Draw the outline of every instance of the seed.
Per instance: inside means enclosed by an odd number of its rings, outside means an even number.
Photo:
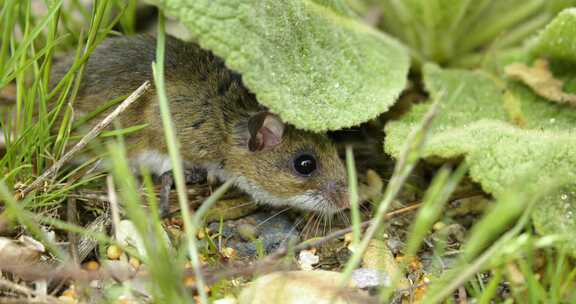
[[[107,257],[111,260],[118,260],[122,254],[122,250],[118,246],[114,245],[112,245],[107,248]]]
[[[130,257],[129,259],[129,263],[132,267],[136,269],[139,268],[140,264],[141,264],[139,260],[140,259],[138,259],[134,257]]]
[[[84,268],[89,271],[94,271],[98,270],[100,266],[98,262],[91,260],[93,261],[89,261],[85,263],[84,264]]]

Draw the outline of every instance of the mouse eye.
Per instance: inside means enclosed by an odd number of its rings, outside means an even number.
[[[293,164],[294,170],[300,175],[304,176],[308,176],[312,174],[317,168],[317,161],[315,157],[313,155],[309,154],[302,154],[293,159]]]

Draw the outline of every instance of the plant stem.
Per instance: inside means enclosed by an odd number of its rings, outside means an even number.
[[[159,103],[162,121],[164,130],[176,186],[178,199],[182,215],[189,254],[196,278],[197,289],[200,297],[200,303],[205,304],[209,303],[205,288],[205,284],[200,264],[198,251],[196,243],[196,236],[194,232],[199,227],[192,227],[195,223],[191,221],[191,217],[188,204],[188,200],[181,157],[179,153],[179,144],[174,129],[172,121],[165,88],[164,75],[165,34],[164,27],[164,15],[162,10],[159,14],[156,58],[156,62],[152,65],[153,70],[155,85]]]

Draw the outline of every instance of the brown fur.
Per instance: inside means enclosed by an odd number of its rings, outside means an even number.
[[[345,197],[345,171],[334,147],[325,136],[299,130],[287,125],[281,143],[269,149],[252,152],[248,149],[247,121],[252,115],[267,110],[258,104],[255,97],[242,85],[240,77],[226,68],[221,60],[192,43],[187,43],[168,37],[166,44],[165,70],[166,86],[173,121],[181,146],[181,154],[187,164],[217,167],[231,176],[241,176],[276,198],[286,199],[309,190],[316,190],[339,199],[332,204],[343,208],[348,204],[340,199]],[[155,38],[148,36],[109,39],[96,49],[87,63],[81,87],[74,107],[77,117],[95,110],[101,104],[116,97],[129,94],[145,81],[153,79],[151,65],[155,58]],[[125,127],[147,123],[148,127],[136,133],[128,135],[129,156],[133,157],[144,150],[167,154],[157,99],[153,90],[121,115],[120,124]],[[319,170],[309,177],[302,177],[296,174],[291,166],[293,156],[304,151],[317,155]],[[56,80],[66,71],[64,64],[56,67]],[[105,112],[92,121],[100,121]]]

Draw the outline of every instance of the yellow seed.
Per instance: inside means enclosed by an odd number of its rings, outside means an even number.
[[[74,298],[78,297],[77,296],[75,289],[72,287],[66,290],[62,293],[62,296]]]
[[[114,303],[115,304],[131,304],[138,303],[132,299],[127,297],[121,296],[121,297],[117,299]]]
[[[184,283],[186,287],[190,287],[190,288],[195,286],[196,281],[194,277],[193,276],[189,276],[184,278]]]
[[[347,244],[351,243],[353,239],[353,235],[352,233],[348,233],[344,235],[344,242]]]
[[[130,257],[129,259],[129,263],[132,267],[136,269],[139,268],[140,264],[141,264],[139,260],[140,259],[138,259],[134,257]]]
[[[229,259],[233,259],[237,256],[237,252],[234,248],[230,247],[226,247],[222,249],[222,252],[223,256]]]
[[[72,297],[68,296],[60,296],[58,299],[64,304],[77,304],[78,302],[77,300]]]
[[[197,238],[200,240],[204,239],[206,236],[205,232],[203,231],[205,230],[199,230],[197,233]]]
[[[122,254],[122,250],[118,246],[114,245],[112,245],[107,248],[107,257],[111,260],[118,260]]]
[[[438,231],[446,227],[446,224],[444,222],[438,221],[440,222],[436,222],[433,226],[434,227],[432,227],[434,231]]]
[[[210,229],[206,228],[201,228],[197,233],[197,238],[201,240],[202,239],[203,239],[210,234]]]
[[[96,261],[89,261],[83,264],[85,269],[90,271],[94,271],[98,270],[100,266],[98,262]]]

